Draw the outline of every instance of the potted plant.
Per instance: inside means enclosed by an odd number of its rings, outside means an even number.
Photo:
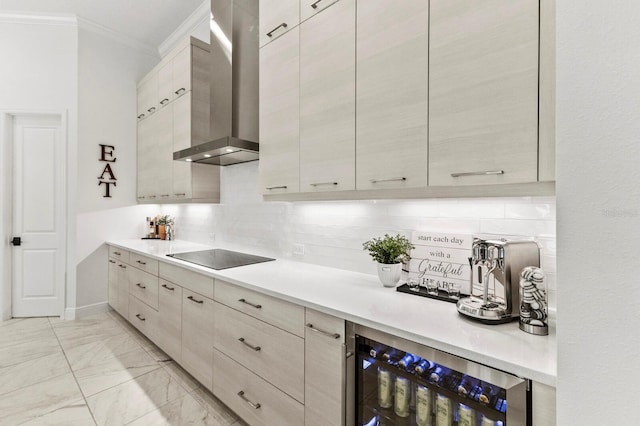
[[[166,215],[162,215],[157,217],[158,232],[160,239],[165,240],[168,232],[167,233],[169,227],[170,228],[173,224],[173,218],[170,217],[172,216]]]
[[[363,243],[363,249],[369,252],[373,260],[377,262],[377,269],[379,278],[385,287],[394,287],[400,280],[403,262],[407,262],[410,258],[409,251],[414,248],[408,239],[404,236],[400,235],[392,236],[386,234],[381,238],[374,238]]]

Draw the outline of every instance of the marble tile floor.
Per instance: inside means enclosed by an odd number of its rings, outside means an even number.
[[[57,318],[35,318],[13,319],[0,323],[0,426],[29,425],[114,425],[134,425],[138,426],[183,425],[246,426],[238,417],[151,342],[114,311],[74,321],[64,321]]]

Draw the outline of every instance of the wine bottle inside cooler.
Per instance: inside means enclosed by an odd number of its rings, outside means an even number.
[[[475,410],[469,407],[464,404],[460,403],[458,406],[458,426],[476,426],[477,422],[476,421],[476,415]]]
[[[415,420],[417,426],[432,426],[431,417],[433,409],[432,408],[432,393],[430,389],[426,387],[421,385],[417,385],[416,390],[416,416]]]
[[[405,354],[405,353],[396,349],[391,348],[390,350],[385,352],[382,356],[382,359],[389,364],[395,366],[402,359]]]
[[[395,396],[394,411],[397,416],[403,418],[409,416],[411,395],[411,384],[410,380],[402,376],[397,376],[395,382]]]
[[[450,398],[444,395],[438,393],[436,396],[435,406],[436,416],[436,426],[452,426],[453,422],[453,406]]]
[[[385,351],[389,348],[384,345],[378,344],[370,349],[369,353],[372,358],[378,359],[382,358],[385,352]]]

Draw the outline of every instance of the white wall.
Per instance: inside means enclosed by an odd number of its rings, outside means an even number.
[[[68,166],[75,164],[77,137],[77,25],[74,17],[64,17],[48,20],[26,18],[11,22],[0,15],[0,56],[2,63],[0,67],[0,109],[8,112],[27,111],[53,112],[67,115],[68,124],[67,157]],[[9,222],[7,215],[10,210],[7,196],[9,189],[3,186],[3,207],[0,212],[3,216],[2,243],[0,247],[0,256],[5,262],[0,267],[1,284],[0,305],[2,319],[9,315],[11,278],[6,264],[10,230],[7,226]],[[72,295],[75,303],[75,231],[68,234],[67,243],[67,289],[68,303]],[[68,167],[68,213],[67,220],[69,228],[75,229],[75,168]],[[0,154],[6,160],[8,156],[7,140],[3,137],[3,145]],[[0,175],[5,176],[7,163],[0,162],[3,171]],[[2,185],[6,185],[8,179],[3,179]]]
[[[146,211],[156,211],[153,207],[136,205],[136,82],[159,61],[159,57],[136,49],[87,29],[80,28],[78,43],[78,154],[77,254],[77,284],[76,307],[83,310],[107,301],[107,251],[103,241],[109,239],[141,237]],[[111,197],[106,199],[104,186],[99,187],[97,178],[102,172],[107,163],[98,161],[100,154],[99,143],[114,146],[116,162],[110,164],[117,181],[116,186],[110,188]]]
[[[629,0],[612,3],[593,0],[564,0],[557,2],[557,114],[558,275],[562,285],[558,286],[558,425],[604,425],[639,424],[634,412],[637,405],[637,394],[632,390],[640,380],[638,357],[640,351],[639,310],[640,220],[640,121],[638,115],[640,108],[640,28],[637,19],[640,14],[640,2]]]

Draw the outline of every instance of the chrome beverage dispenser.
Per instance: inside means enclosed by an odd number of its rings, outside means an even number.
[[[495,324],[507,322],[519,316],[519,280],[522,269],[528,266],[540,267],[540,250],[538,245],[535,241],[525,240],[486,240],[478,238],[474,238],[472,249],[472,256],[469,260],[471,268],[471,295],[458,301],[457,308],[460,313],[482,322]]]

